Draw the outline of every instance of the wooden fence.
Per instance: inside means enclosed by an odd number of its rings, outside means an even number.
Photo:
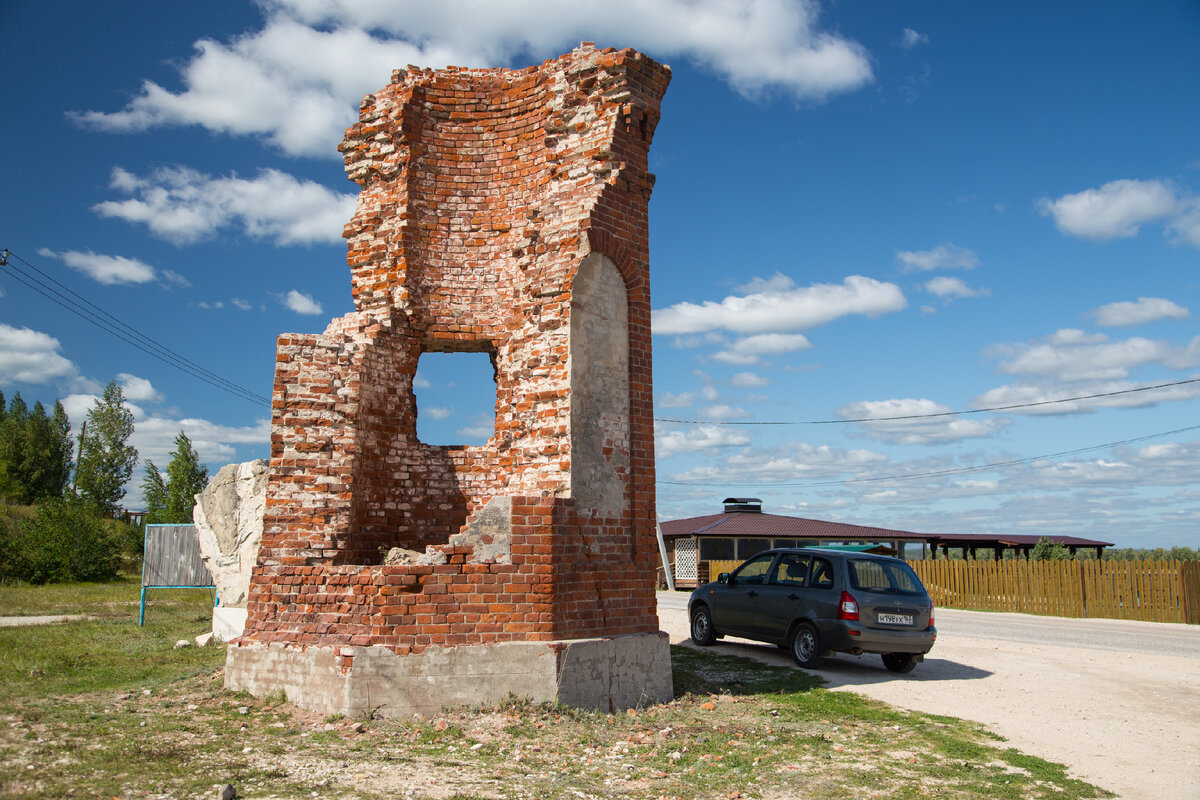
[[[1019,560],[1005,561],[977,560],[966,561],[924,560],[909,562],[925,584],[935,604],[942,607],[1017,612],[1053,616],[1107,618],[1200,624],[1200,562],[1158,561],[1037,561]]]

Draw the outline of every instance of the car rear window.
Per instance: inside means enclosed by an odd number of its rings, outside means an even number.
[[[849,559],[849,579],[853,588],[869,592],[915,595],[924,594],[924,589],[918,577],[908,565],[900,561],[880,561],[872,559]]]

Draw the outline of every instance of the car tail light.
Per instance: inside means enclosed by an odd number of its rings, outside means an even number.
[[[931,603],[930,609],[928,626],[931,627],[935,626],[934,611],[934,607]]]
[[[839,620],[859,620],[859,607],[855,598],[844,590],[841,595],[837,617]]]

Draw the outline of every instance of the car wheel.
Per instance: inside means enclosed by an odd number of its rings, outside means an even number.
[[[794,659],[800,667],[808,669],[817,669],[823,661],[823,655],[819,635],[816,629],[811,623],[801,622],[796,626],[791,639],[791,651]]]
[[[903,653],[886,653],[882,655],[882,660],[886,669],[894,673],[906,674],[912,671],[918,662],[918,658],[915,654]]]
[[[697,645],[708,646],[714,643],[717,637],[712,624],[711,614],[707,606],[700,605],[694,611],[691,618],[691,638]]]

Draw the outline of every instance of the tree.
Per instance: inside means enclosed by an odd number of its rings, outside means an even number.
[[[166,481],[151,460],[147,462],[146,474],[142,485],[147,514],[146,523],[188,523],[192,521],[192,513],[195,503],[195,496],[205,488],[208,480],[207,467],[200,463],[198,455],[187,436],[181,431],[174,440],[176,447],[167,468]]]
[[[176,448],[167,467],[167,511],[173,517],[172,522],[191,523],[196,494],[203,491],[208,481],[207,467],[200,462],[198,454],[185,434],[181,430],[175,439]]]
[[[69,422],[60,403],[56,401],[53,417],[48,416],[43,405],[38,401],[30,411],[18,392],[13,397],[8,409],[3,408],[3,396],[0,394],[0,494],[19,504],[29,504],[43,499],[63,496],[69,481],[72,455]]]
[[[0,494],[19,504],[27,504],[25,483],[22,472],[24,464],[23,448],[24,432],[28,415],[28,408],[18,391],[9,402],[7,410],[0,403],[0,411],[3,415],[0,419]]]
[[[142,482],[142,491],[146,514],[144,521],[148,524],[158,524],[167,522],[166,516],[167,490],[160,472],[152,460],[147,460],[145,475]]]
[[[133,413],[124,405],[123,391],[115,382],[110,382],[101,397],[88,413],[80,439],[75,481],[76,488],[80,495],[110,513],[116,511],[126,491],[125,487],[138,460],[137,449],[128,443],[134,431]]]
[[[65,495],[70,483],[71,473],[74,466],[73,455],[73,442],[71,437],[69,419],[60,401],[56,400],[50,421],[51,431],[51,440],[48,449],[48,459],[46,491],[44,496],[61,497]]]
[[[1071,556],[1068,548],[1051,540],[1050,538],[1043,536],[1038,541],[1031,550],[1029,556],[1030,560],[1069,560]]]

